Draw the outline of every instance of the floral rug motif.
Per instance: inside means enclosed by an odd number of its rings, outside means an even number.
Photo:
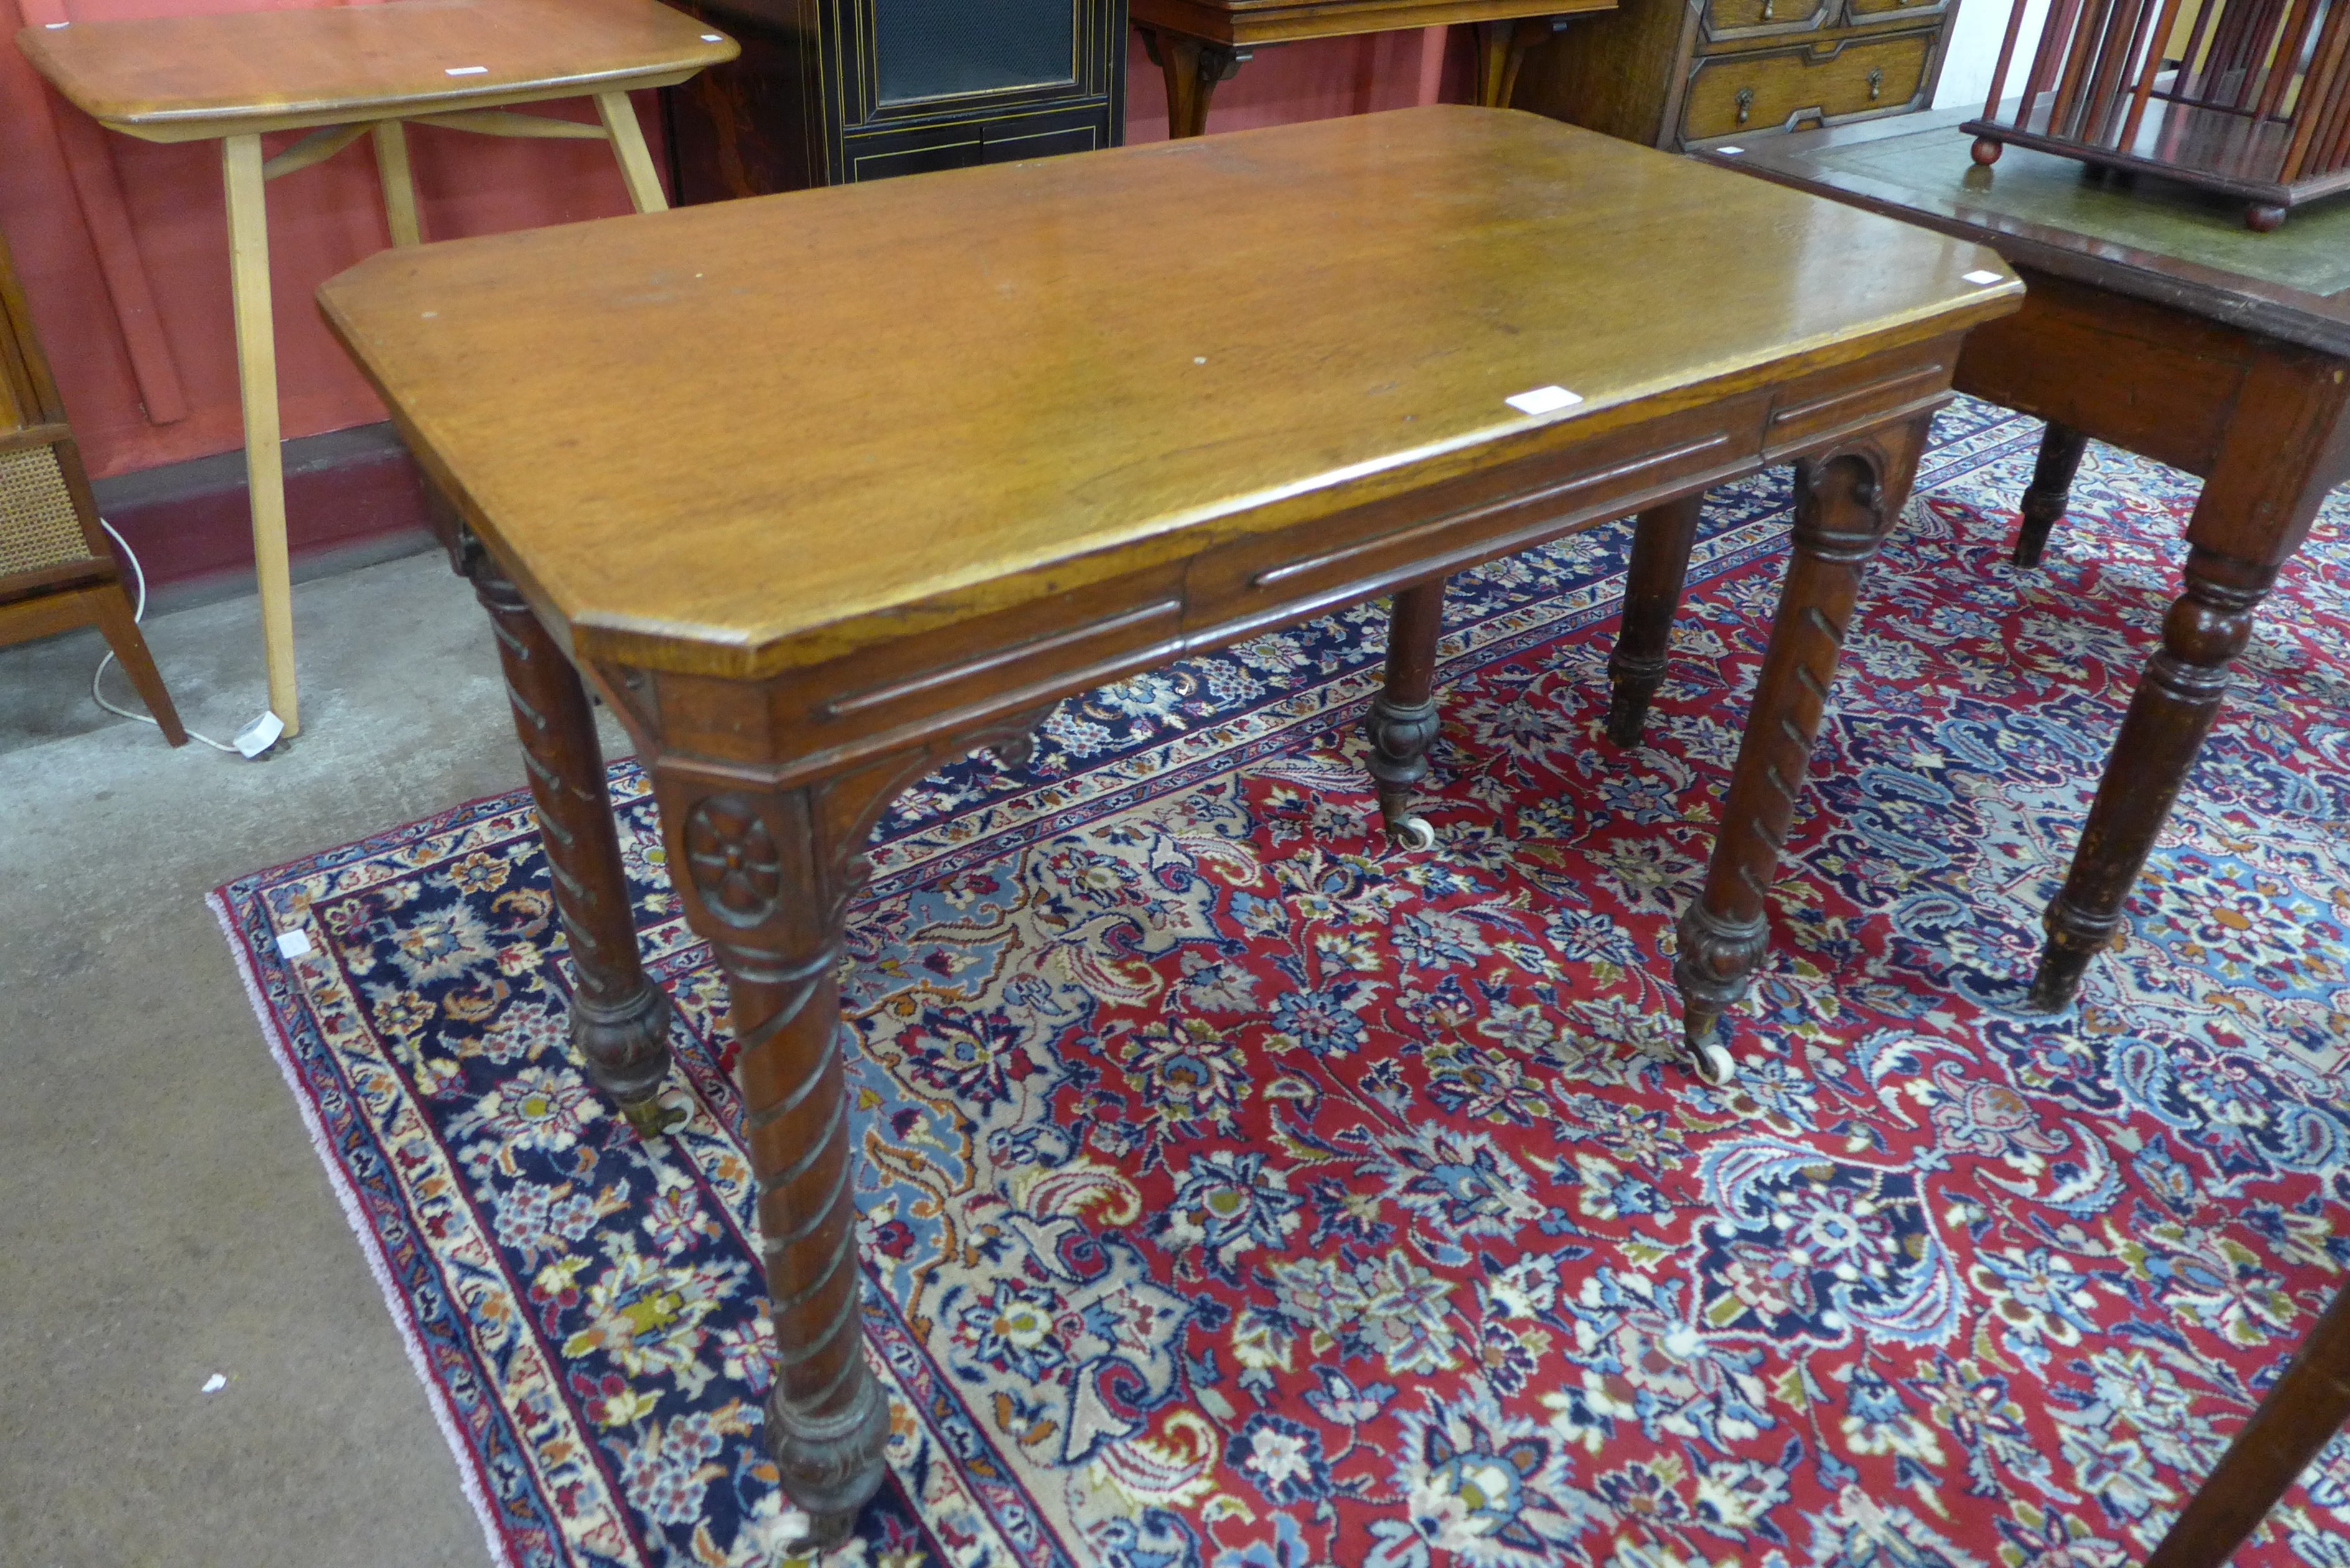
[[[1778,891],[1771,961],[1739,1028],[1740,1082],[1710,1089],[1673,1062],[1672,920],[1697,887],[1783,566],[1787,478],[1774,472],[1714,496],[1648,742],[1623,753],[1599,738],[1628,530],[1619,525],[1471,573],[1451,592],[1432,851],[1392,850],[1380,836],[1356,729],[1378,680],[1383,611],[1370,606],[1066,701],[1024,770],[980,755],[922,782],[882,824],[847,962],[869,1356],[891,1400],[890,1477],[837,1563],[881,1568],[1544,1568],[1555,1564],[2117,1565],[2143,1558],[2343,1278],[2350,1215],[2350,556],[2330,515],[2266,607],[2229,705],[2083,1006],[2054,1020],[2020,1010],[2039,931],[2121,711],[2175,587],[2189,481],[2095,447],[2044,568],[2005,562],[2039,425],[1963,400],[1940,420],[1908,520],[1872,575]],[[676,1134],[648,1146],[600,1104],[565,1054],[563,944],[525,795],[480,802],[231,884],[215,896],[269,1037],[415,1356],[499,1560],[515,1565],[775,1563],[791,1556],[760,1407],[767,1376],[721,977],[680,918],[640,777],[621,764],[614,781],[645,950],[679,1007]],[[2350,1568],[2350,1448],[2336,1443],[2236,1562]]]

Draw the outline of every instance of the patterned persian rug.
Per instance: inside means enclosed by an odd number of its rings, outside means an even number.
[[[1620,526],[1477,572],[1452,591],[1432,852],[1392,851],[1378,833],[1356,728],[1378,680],[1383,611],[1372,606],[1066,701],[1024,771],[978,757],[924,781],[882,825],[848,961],[868,1354],[892,1400],[891,1477],[837,1562],[877,1568],[1543,1568],[1554,1564],[2114,1565],[2140,1559],[2279,1370],[2349,1263],[2350,554],[2329,518],[2265,612],[2230,705],[2083,1006],[2055,1020],[2021,1012],[2037,929],[2174,582],[2192,489],[2173,472],[2095,448],[2044,570],[2004,562],[2037,423],[1965,402],[1944,416],[1906,525],[1874,574],[1779,893],[1770,969],[1741,1027],[1742,1081],[1714,1091],[1672,1063],[1671,920],[1696,888],[1783,565],[1784,473],[1716,496],[1648,744],[1620,754],[1598,738],[1627,531]],[[762,1446],[763,1336],[719,976],[680,918],[639,777],[613,772],[644,942],[682,1015],[670,1096],[691,1119],[650,1147],[600,1106],[564,1054],[564,951],[524,795],[484,801],[231,884],[216,898],[274,1047],[416,1359],[499,1559],[520,1565],[785,1562],[789,1524]],[[2350,1449],[2336,1445],[2238,1563],[2350,1565]]]

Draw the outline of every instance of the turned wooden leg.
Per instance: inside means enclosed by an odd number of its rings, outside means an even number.
[[[1612,688],[1606,732],[1617,745],[1629,747],[1638,742],[1651,701],[1668,669],[1671,628],[1679,604],[1704,499],[1701,492],[1645,511],[1638,515],[1619,636],[1607,665]]]
[[[2146,1568],[2220,1568],[2350,1417],[2350,1289],[2337,1293],[2285,1370],[2148,1559]]]
[[[1679,920],[1674,977],[1683,997],[1686,1037],[1699,1070],[1711,1079],[1729,1071],[1728,1056],[1711,1036],[1720,1015],[1744,994],[1767,946],[1766,901],[1866,569],[1905,504],[1928,421],[1922,418],[1876,433],[1852,448],[1796,462],[1794,547],[1702,892]]]
[[[476,546],[467,573],[492,619],[552,877],[556,909],[568,940],[575,981],[569,1022],[571,1041],[589,1077],[646,1138],[664,1129],[658,1095],[668,1073],[670,1002],[642,971],[622,861],[592,711],[577,672],[495,563]]]
[[[133,686],[170,744],[175,747],[186,744],[189,738],[137,624],[128,596],[118,580],[93,588],[89,597],[93,618]]]
[[[708,939],[728,978],[746,1142],[759,1189],[757,1216],[775,1335],[775,1379],[768,1407],[768,1442],[790,1500],[811,1517],[818,1547],[838,1543],[882,1479],[887,1403],[862,1355],[849,1103],[841,1063],[837,973],[847,899],[865,872],[857,854],[870,816],[845,823],[835,808],[839,795],[820,786],[764,792],[667,767],[656,775],[667,839],[690,925]]]
[[[1241,64],[1251,57],[1249,51],[1238,50],[1197,37],[1156,27],[1139,27],[1149,58],[1161,67],[1169,109],[1169,138],[1184,139],[1204,135],[1205,122],[1216,86],[1236,74]]]
[[[2088,441],[2085,433],[2052,420],[2046,424],[2032,482],[2024,493],[2020,507],[2021,520],[2012,556],[2014,565],[2026,567],[2039,565],[2052,527],[2064,516],[2071,489]]]
[[[2185,593],[2173,604],[2164,622],[2162,646],[2149,658],[2116,738],[2064,887],[2045,914],[2046,942],[2030,992],[2031,1006],[2059,1011],[2075,997],[2092,956],[2111,943],[2122,922],[2122,909],[2221,703],[2231,662],[2250,639],[2253,610],[2273,583],[2276,566],[2253,566],[2196,546],[2185,566]]]
[[[1385,688],[1374,701],[1365,724],[1371,748],[1367,767],[1376,785],[1386,831],[1424,849],[1433,844],[1433,828],[1411,811],[1414,791],[1429,771],[1427,754],[1440,730],[1433,689],[1446,580],[1440,577],[1399,590],[1392,598]]]

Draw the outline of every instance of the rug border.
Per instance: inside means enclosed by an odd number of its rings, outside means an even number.
[[[205,900],[222,931],[272,1056],[298,1110],[310,1143],[384,1301],[407,1357],[457,1469],[461,1486],[476,1516],[493,1563],[506,1568],[524,1568],[499,1524],[473,1453],[463,1439],[444,1389],[432,1372],[416,1322],[359,1204],[358,1196],[328,1140],[316,1107],[304,1088],[288,1044],[264,995],[223,887],[206,895]]]

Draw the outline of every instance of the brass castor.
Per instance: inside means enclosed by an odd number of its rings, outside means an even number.
[[[647,1099],[620,1103],[618,1107],[642,1140],[649,1142],[660,1139],[671,1130],[688,1120],[688,1113],[681,1108],[672,1110],[663,1106],[657,1096]]]

